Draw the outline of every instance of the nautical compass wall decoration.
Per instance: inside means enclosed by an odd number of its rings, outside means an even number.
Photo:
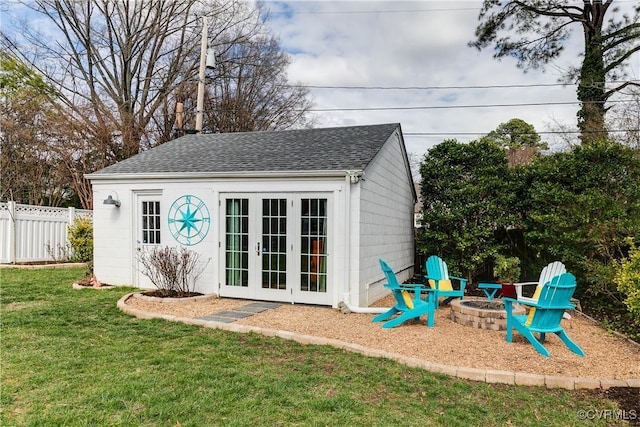
[[[175,200],[169,209],[168,218],[168,225],[171,233],[175,240],[184,245],[191,246],[200,242],[207,236],[210,226],[210,213],[204,201],[197,197],[192,195],[184,195]]]

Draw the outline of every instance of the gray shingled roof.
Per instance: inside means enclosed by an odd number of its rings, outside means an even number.
[[[188,135],[171,141],[96,172],[95,174],[179,173],[184,172],[246,172],[269,171],[322,171],[363,170],[376,155],[395,130],[400,130],[400,124],[389,124],[280,131]]]

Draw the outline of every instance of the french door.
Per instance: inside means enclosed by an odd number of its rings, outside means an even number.
[[[323,304],[330,304],[328,276],[329,266],[328,242],[329,196],[310,197],[293,194],[266,194],[234,193],[221,195],[220,212],[221,223],[220,228],[220,294],[224,296],[275,301]]]

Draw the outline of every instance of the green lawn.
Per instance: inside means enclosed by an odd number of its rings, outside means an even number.
[[[345,426],[419,426],[584,425],[578,411],[614,409],[612,402],[592,398],[583,393],[468,382],[406,367],[391,361],[359,355],[328,347],[302,345],[282,339],[220,331],[158,320],[138,320],[122,313],[116,308],[116,301],[130,289],[92,290],[73,290],[70,284],[84,273],[84,269],[56,269],[34,270],[2,269],[1,274],[1,406],[0,425],[65,426],[274,426],[278,425]],[[595,424],[605,425],[605,420],[595,420]]]

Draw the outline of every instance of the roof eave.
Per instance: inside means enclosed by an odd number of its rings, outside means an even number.
[[[319,170],[315,171],[243,171],[221,172],[162,172],[140,173],[92,173],[84,176],[91,181],[114,180],[147,180],[151,179],[155,180],[198,179],[224,179],[279,178],[341,178],[354,173],[362,172],[362,170]]]

